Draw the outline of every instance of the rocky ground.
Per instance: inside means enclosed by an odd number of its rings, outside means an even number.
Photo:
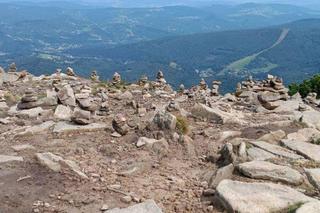
[[[179,91],[175,92],[166,83],[163,74],[159,71],[155,81],[150,81],[143,76],[137,84],[123,84],[120,75],[116,73],[112,82],[99,82],[97,73],[93,73],[90,80],[77,77],[72,69],[68,68],[65,75],[59,71],[51,76],[33,76],[24,71],[19,73],[13,64],[8,72],[0,70],[0,213],[25,212],[90,212],[121,213],[132,212],[147,213],[170,212],[299,212],[320,212],[319,195],[320,183],[320,114],[314,93],[303,101],[298,95],[289,98],[280,78],[270,76],[264,81],[255,81],[251,79],[240,84],[234,94],[218,95],[219,82],[213,82],[213,88],[209,89],[205,82],[201,81],[198,87],[186,89],[182,85]]]

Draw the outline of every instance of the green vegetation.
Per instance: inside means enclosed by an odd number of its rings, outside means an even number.
[[[280,212],[281,213],[295,213],[297,209],[298,209],[305,203],[302,202],[298,202],[300,203],[294,204],[290,206],[286,209],[285,210]]]
[[[187,119],[186,118],[181,116],[177,116],[177,121],[176,128],[179,134],[181,134],[186,135],[189,131],[189,123]]]
[[[301,93],[300,94],[303,98],[307,96],[309,93],[313,93],[314,92],[318,94],[318,97],[316,98],[320,98],[320,74],[318,74],[309,79],[305,80],[300,84],[294,83],[289,85],[289,95],[291,95],[291,96],[297,93]]]

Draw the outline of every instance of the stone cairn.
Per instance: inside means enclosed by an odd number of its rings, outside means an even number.
[[[39,106],[38,99],[38,98],[34,91],[30,88],[26,90],[25,93],[20,102],[18,105],[18,109],[22,109],[20,110],[27,109],[31,109]]]
[[[69,66],[66,70],[66,74],[69,76],[74,76],[72,77],[76,76],[74,70],[70,67]]]
[[[117,72],[115,72],[113,76],[112,83],[113,85],[117,85],[121,84],[121,75]]]
[[[211,95],[214,96],[219,96],[219,88],[221,84],[221,82],[219,81],[214,81],[212,82],[212,86]]]
[[[144,75],[140,77],[139,82],[138,82],[140,86],[143,86],[147,84],[148,82],[148,77],[145,75]]]
[[[202,90],[207,90],[208,86],[204,79],[202,78],[199,83],[199,89]]]
[[[96,82],[99,81],[100,77],[98,75],[96,70],[94,70],[93,72],[92,70],[91,77],[90,75],[91,80]]]
[[[13,64],[10,64],[8,72],[10,73],[14,73],[17,72],[17,68],[15,63],[11,63]]]
[[[157,84],[158,83],[161,85],[165,85],[167,83],[164,77],[164,75],[162,71],[160,69],[157,74],[157,78],[156,76],[157,80]]]

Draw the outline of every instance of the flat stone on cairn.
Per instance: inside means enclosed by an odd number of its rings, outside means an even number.
[[[202,78],[199,84],[199,88],[202,90],[206,90],[208,88],[207,84],[203,78]]]

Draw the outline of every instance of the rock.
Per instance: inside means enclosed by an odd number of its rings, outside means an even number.
[[[115,131],[122,135],[126,135],[129,131],[130,128],[129,127],[127,124],[127,120],[125,116],[122,114],[117,114],[114,118],[112,122],[112,127],[113,127]]]
[[[153,152],[157,154],[159,158],[163,158],[163,157],[167,156],[167,155],[169,151],[169,145],[165,138],[163,138],[157,141],[157,142],[152,144],[151,149]]]
[[[30,88],[26,90],[24,96],[22,97],[20,102],[18,103],[17,108],[22,110],[25,109],[30,109],[38,107],[40,104],[40,102],[38,102],[38,98],[34,91]]]
[[[34,150],[35,148],[35,147],[29,144],[24,144],[22,145],[18,145],[12,146],[12,149],[17,152],[23,151],[26,150]]]
[[[134,205],[124,209],[117,209],[119,208],[109,210],[104,213],[162,213],[162,211],[157,205],[154,201],[155,200],[148,200],[144,202],[139,204]]]
[[[228,164],[233,164],[236,160],[236,156],[233,151],[233,145],[230,143],[226,143],[223,147],[219,152],[220,156],[218,160],[219,164],[221,164],[223,166],[230,165]]]
[[[74,161],[68,160],[62,160],[58,163],[60,163],[60,165],[66,167],[72,171],[78,176],[81,178],[86,179],[88,179],[87,175],[82,172],[80,168]]]
[[[302,142],[309,142],[313,140],[316,140],[320,138],[320,131],[317,130],[312,128],[306,128],[298,130],[298,132],[293,132],[295,133],[288,134],[287,139],[292,140],[294,140]]]
[[[101,211],[105,211],[109,209],[109,206],[106,204],[104,204],[100,209]]]
[[[76,105],[76,101],[75,97],[74,92],[70,85],[66,85],[60,89],[57,94],[57,96],[59,100],[63,105],[75,107]]]
[[[320,162],[320,154],[319,156],[320,150],[320,146],[318,145],[313,144],[309,143],[296,141],[296,140],[285,139],[281,141],[282,144],[290,149],[307,158],[308,159],[318,162]]]
[[[246,144],[245,142],[241,142],[238,150],[238,154],[239,158],[243,161],[246,161],[247,159]]]
[[[141,147],[147,145],[151,145],[157,142],[159,140],[144,137],[140,137],[137,142],[136,145],[137,147]]]
[[[133,98],[133,96],[131,92],[129,91],[127,91],[123,93],[119,96],[119,100],[132,100]]]
[[[74,123],[81,125],[87,125],[91,123],[91,112],[89,111],[82,110],[78,108],[76,108],[73,113],[71,119]]]
[[[291,159],[303,159],[303,157],[292,152],[280,146],[267,143],[268,142],[258,141],[250,141],[251,144],[275,155]]]
[[[88,177],[82,172],[80,168],[75,162],[70,160],[66,160],[59,156],[51,153],[49,152],[45,153],[36,153],[36,158],[42,166],[44,166],[51,170],[55,172],[60,172],[63,166],[69,169],[75,174],[80,177],[86,179],[88,179]]]
[[[88,125],[75,125],[67,123],[62,121],[63,122],[59,122],[54,126],[53,133],[61,134],[64,133],[74,133],[87,132],[102,131],[108,129],[108,126],[104,124],[92,123]]]
[[[37,117],[41,115],[41,114],[45,112],[46,111],[41,108],[42,107],[37,107],[35,108],[29,109],[16,111],[13,113],[16,113],[18,117],[19,117],[36,118]]]
[[[16,161],[21,162],[25,161],[24,160],[23,157],[16,156],[0,155],[0,164],[5,163],[14,162],[18,162]]]
[[[117,85],[121,83],[121,77],[119,73],[115,72],[113,76],[112,83],[115,85]]]
[[[94,70],[93,72],[92,70],[91,77],[90,75],[91,80],[95,82],[99,82],[100,77],[98,75],[96,70]]]
[[[123,202],[128,204],[132,201],[132,197],[128,195],[128,196],[121,197],[120,201],[121,200]]]
[[[300,185],[303,181],[303,177],[299,172],[288,167],[284,166],[277,165],[269,162],[263,161],[252,161],[250,162],[242,163],[237,166],[238,170],[244,175],[251,178],[258,179],[276,181],[278,181],[295,185]]]
[[[315,201],[313,202],[309,202],[304,204],[299,208],[294,212],[296,213],[320,213],[320,203],[319,201]]]
[[[217,142],[219,143],[231,138],[241,136],[242,132],[240,131],[225,131],[221,133],[220,132],[219,138]]]
[[[60,172],[61,170],[61,165],[59,163],[60,160],[63,160],[63,158],[59,156],[53,154],[49,152],[45,153],[36,153],[36,159],[39,161],[40,165],[44,166],[51,170],[55,172]]]
[[[301,112],[300,114],[296,115],[296,120],[305,123],[308,127],[312,128],[315,128],[319,130],[320,130],[320,112],[315,110],[311,110],[309,111]]]
[[[265,151],[262,149],[254,147],[247,149],[248,158],[251,160],[261,160],[261,161],[270,159],[275,158],[277,157],[269,152]]]
[[[55,110],[54,117],[59,120],[64,120],[69,121],[71,120],[72,112],[72,111],[69,106],[59,105],[58,105]]]
[[[217,186],[217,197],[229,212],[254,213],[262,213],[279,212],[291,206],[296,204],[308,202],[315,201],[315,199],[309,197],[289,187],[280,184],[266,183],[248,183],[236,181],[228,180],[224,180]]]
[[[154,117],[153,120],[153,124],[158,128],[162,130],[175,130],[177,121],[176,117],[170,113],[165,111],[158,111]]]
[[[316,189],[320,191],[320,168],[315,168],[317,169],[305,169],[305,171],[310,182]]]
[[[231,179],[233,174],[234,169],[234,165],[232,164],[230,164],[228,165],[218,169],[217,171],[211,179],[210,182],[209,186],[212,188],[216,188],[221,181],[227,179]]]
[[[243,122],[241,113],[236,114],[225,112],[221,110],[218,108],[211,108],[203,104],[199,104],[198,102],[192,109],[191,112],[193,116],[203,119],[209,122],[213,122],[219,124],[234,123],[238,124],[242,124]]]
[[[264,141],[270,143],[276,144],[278,142],[282,139],[285,138],[286,134],[283,130],[277,130],[279,131],[274,131],[267,134],[263,136],[258,139],[260,141]]]
[[[55,123],[56,122],[51,121],[47,121],[41,124],[32,126],[27,128],[22,132],[18,133],[17,136],[33,135],[38,134],[44,133],[50,129]]]

